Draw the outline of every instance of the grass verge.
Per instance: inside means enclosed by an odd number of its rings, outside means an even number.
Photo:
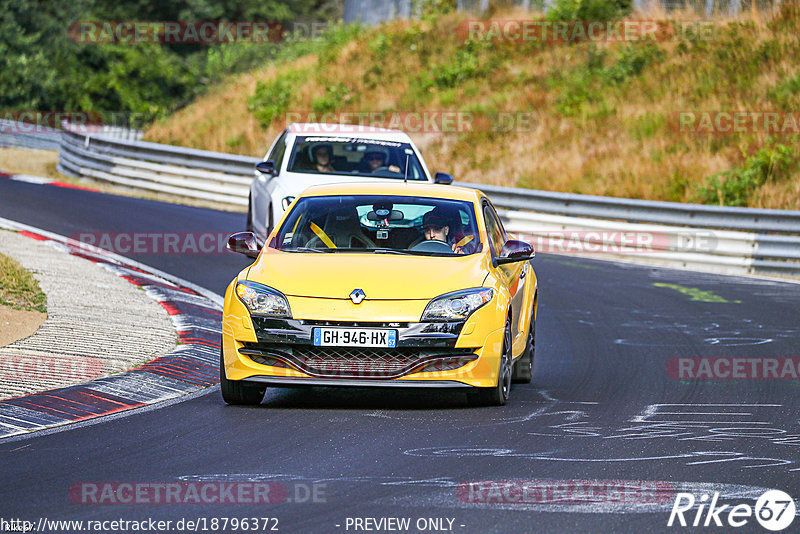
[[[0,254],[0,304],[19,310],[46,313],[46,296],[40,288],[38,282],[29,271],[24,268],[17,262],[6,255]]]

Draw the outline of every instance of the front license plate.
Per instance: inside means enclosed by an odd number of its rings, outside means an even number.
[[[360,347],[381,347],[392,348],[396,347],[397,330],[384,329],[353,328],[313,328],[313,344],[316,346],[337,346]]]

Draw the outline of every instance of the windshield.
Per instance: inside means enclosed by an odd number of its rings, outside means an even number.
[[[483,249],[472,202],[420,197],[356,195],[346,196],[305,197],[298,200],[288,215],[270,246],[279,250],[294,252],[326,252],[330,253],[363,252],[427,255],[461,255],[478,253]]]
[[[332,174],[405,179],[407,170],[407,179],[411,181],[424,181],[428,180],[418,159],[410,144],[406,143],[358,138],[326,137],[305,137],[301,136],[296,138],[289,163],[288,170],[292,172],[316,174]]]

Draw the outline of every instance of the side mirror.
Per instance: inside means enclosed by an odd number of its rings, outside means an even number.
[[[523,261],[527,261],[533,258],[535,254],[533,247],[527,242],[515,240],[507,240],[500,254],[496,259],[497,264],[505,264]]]
[[[434,176],[434,182],[437,184],[448,185],[452,184],[454,180],[453,176],[449,174],[441,172],[436,172]]]
[[[257,243],[255,235],[251,232],[239,232],[229,236],[227,244],[227,248],[229,251],[243,254],[251,258],[255,258],[259,255],[260,249]]]
[[[275,167],[274,161],[270,160],[265,161],[261,161],[255,165],[256,170],[262,173],[262,174],[266,174],[272,176],[276,176],[277,174]]]

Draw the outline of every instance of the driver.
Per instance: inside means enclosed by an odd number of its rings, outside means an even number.
[[[372,173],[376,172],[380,168],[386,166],[387,157],[385,153],[380,151],[370,151],[365,154],[364,159],[367,164],[367,172]],[[400,173],[401,169],[395,165],[391,165],[387,167],[390,172]]]
[[[465,254],[464,250],[449,241],[450,227],[447,222],[444,212],[440,207],[437,207],[423,215],[423,233],[426,240],[435,240],[442,241],[450,245],[454,253],[461,254]]]
[[[332,147],[328,144],[321,144],[313,147],[312,150],[313,169],[319,172],[335,172],[335,169],[332,164]]]

